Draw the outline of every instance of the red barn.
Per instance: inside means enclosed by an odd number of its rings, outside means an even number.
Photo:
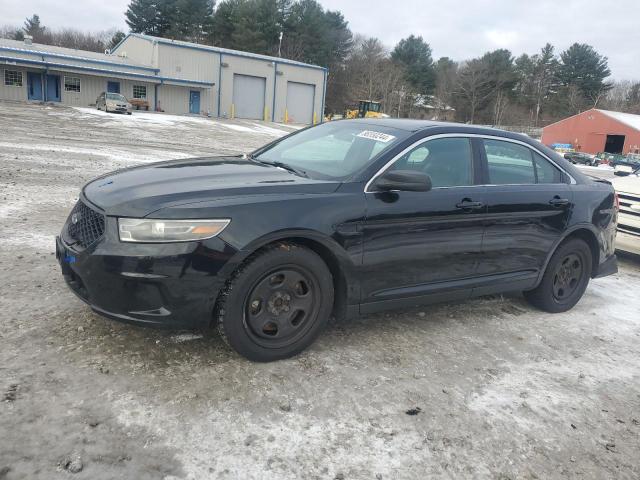
[[[571,144],[578,151],[593,154],[601,152],[616,153],[640,153],[640,115],[596,109],[592,109],[544,127],[541,140],[546,145],[551,145],[556,143]]]

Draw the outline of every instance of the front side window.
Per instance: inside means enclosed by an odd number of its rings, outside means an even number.
[[[22,71],[5,70],[4,75],[4,84],[7,86],[13,86],[22,87],[23,85]]]
[[[133,85],[133,98],[138,99],[146,99],[147,93],[147,87],[143,85]]]
[[[80,79],[79,77],[75,77],[65,76],[64,79],[64,88],[66,92],[80,92]]]
[[[485,139],[483,142],[488,164],[489,183],[493,185],[515,185],[545,183],[562,183],[562,173],[547,160],[527,147],[511,142]]]
[[[345,179],[369,166],[373,158],[390,148],[409,136],[412,132],[374,124],[338,121],[325,123],[299,132],[280,141],[265,149],[256,151],[254,159],[267,163],[281,162],[305,172],[311,176],[326,179]]]
[[[453,137],[451,138],[441,138],[428,141],[411,150],[396,161],[390,170],[415,170],[420,171],[430,176],[433,188],[444,187],[468,186],[473,184],[472,150],[469,138]]]

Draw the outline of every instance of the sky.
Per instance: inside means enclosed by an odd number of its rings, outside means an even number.
[[[342,11],[354,33],[378,37],[390,48],[403,38],[411,34],[420,35],[431,45],[434,58],[447,56],[455,60],[463,60],[479,56],[492,49],[507,48],[516,56],[522,53],[535,54],[547,41],[555,46],[558,53],[575,42],[591,44],[599,53],[608,57],[613,79],[619,80],[640,80],[640,0],[526,0],[351,0],[319,0],[325,8]],[[96,31],[117,28],[127,30],[123,15],[130,0],[84,0],[77,2],[55,0],[0,0],[0,24],[21,25],[25,18],[35,13],[39,14],[43,25],[56,28],[67,27]]]

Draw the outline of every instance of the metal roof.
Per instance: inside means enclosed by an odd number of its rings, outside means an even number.
[[[5,39],[0,39],[0,61],[7,63],[18,63],[62,70],[70,70],[108,74],[120,77],[135,78],[157,83],[165,82],[208,87],[216,85],[212,82],[207,82],[163,76],[159,75],[159,69],[148,65],[139,64],[128,59],[114,55],[40,44],[27,44],[21,41]],[[10,53],[15,56],[1,55],[4,53]],[[81,64],[74,64],[68,62],[78,62]],[[135,71],[128,71],[122,69],[130,69]]]
[[[596,109],[598,111],[603,114],[620,122],[636,130],[640,131],[640,115],[638,115],[627,113]]]
[[[135,33],[130,33],[117,45],[111,50],[114,52],[130,37],[134,37],[144,39],[150,42],[155,42],[161,44],[171,45],[180,47],[214,52],[228,55],[265,60],[269,62],[277,62],[283,64],[295,65],[296,66],[321,70],[326,70],[326,68],[319,66],[305,63],[284,58],[265,55],[229,49],[206,45],[183,41],[170,39],[143,34]]]
[[[107,55],[103,53],[68,48],[34,43],[29,45],[23,41],[12,40],[8,39],[0,39],[0,51],[11,52],[20,54],[45,56],[70,60],[79,60],[94,63],[124,66],[136,69],[154,71],[159,71],[148,64],[141,64],[116,55]]]

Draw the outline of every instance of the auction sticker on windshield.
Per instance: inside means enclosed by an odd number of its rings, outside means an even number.
[[[381,132],[371,131],[363,131],[357,135],[357,137],[369,139],[381,142],[386,143],[396,138],[395,136],[383,133]]]

